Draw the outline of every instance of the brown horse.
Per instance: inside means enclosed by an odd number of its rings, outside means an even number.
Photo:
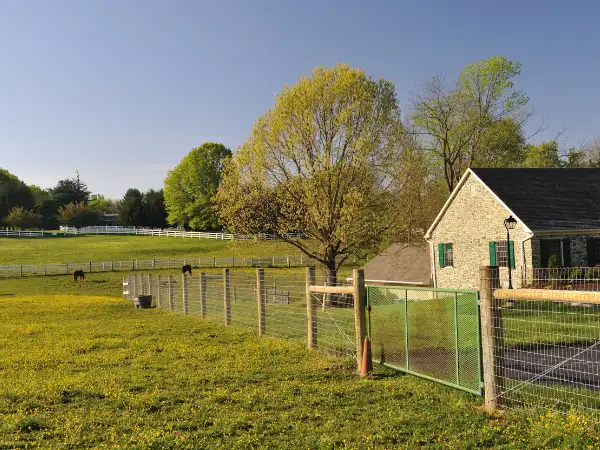
[[[185,274],[187,271],[191,276],[192,274],[192,268],[190,264],[185,264],[187,265],[182,266],[182,274]]]
[[[83,270],[76,270],[73,272],[74,282],[77,282],[79,278],[80,279],[83,281],[85,280],[85,275]]]

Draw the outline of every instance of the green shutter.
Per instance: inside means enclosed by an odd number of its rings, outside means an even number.
[[[445,266],[445,261],[444,248],[444,244],[438,244],[438,252],[439,264],[440,268],[446,267]]]
[[[496,243],[492,241],[490,241],[489,244],[489,250],[490,262],[490,266],[496,266]]]
[[[510,240],[509,243],[509,260],[510,268],[514,269],[515,268],[515,264],[514,245],[514,241]]]

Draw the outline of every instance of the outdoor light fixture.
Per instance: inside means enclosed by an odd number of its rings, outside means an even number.
[[[507,230],[511,230],[515,228],[517,223],[516,219],[513,218],[512,215],[508,218],[504,220],[504,224]]]
[[[508,288],[513,290],[512,281],[512,271],[510,253],[510,231],[516,227],[517,221],[511,216],[504,220],[504,224],[507,231],[506,248],[507,256],[506,260],[507,260],[508,273],[509,277],[509,284]]]

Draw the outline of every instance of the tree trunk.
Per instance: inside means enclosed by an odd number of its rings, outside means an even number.
[[[337,285],[337,270],[335,265],[335,261],[327,263],[327,286],[333,286]],[[337,295],[333,294],[327,294],[325,300],[325,307],[333,307],[337,306]]]

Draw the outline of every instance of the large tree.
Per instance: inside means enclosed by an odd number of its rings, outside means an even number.
[[[513,81],[520,73],[520,63],[511,62],[499,56],[484,60],[480,60],[465,66],[457,81],[448,84],[443,77],[435,77],[419,89],[414,96],[413,124],[420,137],[424,148],[432,154],[439,165],[448,190],[452,192],[466,168],[475,164],[501,166],[514,164],[515,152],[518,156],[522,132],[520,128],[531,115],[524,109],[530,99],[514,87]],[[484,144],[486,140],[502,144],[506,141],[507,149],[491,148]],[[505,122],[509,117],[512,122]]]
[[[35,205],[35,200],[30,188],[21,180],[6,170],[0,168],[0,222],[6,218],[11,208],[16,207],[22,207],[25,209],[32,209]]]
[[[145,218],[145,223],[144,225],[155,228],[164,228],[167,224],[167,214],[165,206],[163,191],[150,189],[143,194],[142,205]]]
[[[146,219],[144,214],[143,199],[143,194],[137,189],[128,189],[119,204],[119,223],[124,226],[141,226],[145,225]]]
[[[72,179],[68,179],[60,180],[55,187],[51,189],[52,197],[59,206],[63,206],[72,203],[81,203],[88,204],[90,193],[85,182],[81,181],[78,170],[76,173],[76,177]]]
[[[327,267],[331,283],[335,282],[338,267],[353,254],[360,258],[374,249],[392,232],[402,212],[398,205],[398,197],[402,192],[402,185],[407,173],[401,168],[405,159],[402,142],[404,137],[393,83],[382,79],[374,80],[361,71],[342,64],[330,69],[316,68],[310,78],[302,78],[293,86],[284,88],[278,96],[274,107],[257,120],[249,138],[227,164],[217,199],[221,219],[230,230],[243,233],[272,232]],[[283,233],[301,231],[307,239],[289,239]]]
[[[169,171],[164,183],[164,197],[166,209],[168,213],[168,222],[173,225],[186,225],[195,230],[214,229],[219,227],[218,217],[215,209],[214,198],[221,181],[221,175],[224,160],[231,156],[231,151],[222,144],[208,142],[191,150],[173,170]]]

